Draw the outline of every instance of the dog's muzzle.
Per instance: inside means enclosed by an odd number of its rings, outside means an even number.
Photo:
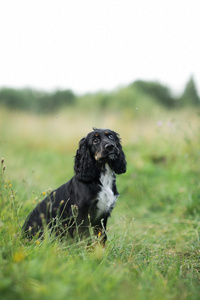
[[[109,144],[105,144],[105,146],[104,146],[102,151],[100,152],[96,152],[94,158],[95,156],[95,160],[100,161],[104,161],[108,159],[114,160],[115,159],[116,159],[119,154],[119,150],[116,146],[116,145],[112,143],[107,143]]]
[[[106,144],[105,147],[105,148],[108,153],[108,157],[112,160],[116,159],[118,154],[119,154],[119,149],[112,143],[108,143],[110,144]]]

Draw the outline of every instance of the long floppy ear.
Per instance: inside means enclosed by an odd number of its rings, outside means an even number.
[[[87,144],[87,140],[88,139],[84,138],[80,140],[79,144],[79,148],[76,153],[75,159],[74,170],[78,180],[87,182],[92,180],[98,177],[99,173],[99,171],[96,166],[94,158],[92,158]]]
[[[112,162],[112,167],[113,171],[117,174],[121,174],[126,172],[126,167],[127,161],[126,163],[125,155],[122,149],[122,148],[120,141],[120,137],[119,139],[117,135],[117,146],[119,150],[119,154],[116,159],[115,158]]]

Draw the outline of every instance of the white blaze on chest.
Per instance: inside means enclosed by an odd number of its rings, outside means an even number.
[[[105,168],[105,173],[102,173],[100,178],[101,186],[101,190],[98,195],[97,200],[98,200],[97,207],[97,212],[96,219],[106,212],[108,212],[114,207],[117,197],[117,195],[114,195],[112,188],[113,188],[113,182],[115,179],[113,175],[113,173],[109,166],[106,163]]]

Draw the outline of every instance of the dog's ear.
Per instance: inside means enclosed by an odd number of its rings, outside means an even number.
[[[126,166],[127,162],[126,161],[124,152],[123,152],[121,144],[120,139],[117,134],[117,136],[116,140],[117,138],[116,144],[119,150],[119,154],[116,159],[115,158],[112,162],[112,167],[113,171],[117,174],[121,174],[126,172]]]
[[[78,180],[86,182],[92,181],[93,179],[97,178],[99,174],[99,170],[97,168],[95,164],[95,161],[93,157],[91,157],[91,152],[90,154],[89,148],[87,144],[87,140],[88,139],[84,138],[80,140],[79,144],[79,148],[76,153],[75,159],[74,170]]]

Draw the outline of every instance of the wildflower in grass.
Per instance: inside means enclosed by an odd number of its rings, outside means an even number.
[[[7,185],[4,185],[5,188],[7,188]]]
[[[44,196],[46,193],[47,192],[43,192],[42,195]]]
[[[36,245],[39,245],[40,243],[40,241],[38,239],[36,242]]]
[[[9,184],[9,187],[12,187],[12,184]]]
[[[20,252],[15,252],[13,256],[13,261],[17,263],[18,263],[24,260],[25,256],[23,251],[18,251]]]
[[[157,124],[157,126],[161,127],[163,124],[163,122],[162,121],[158,121]]]

